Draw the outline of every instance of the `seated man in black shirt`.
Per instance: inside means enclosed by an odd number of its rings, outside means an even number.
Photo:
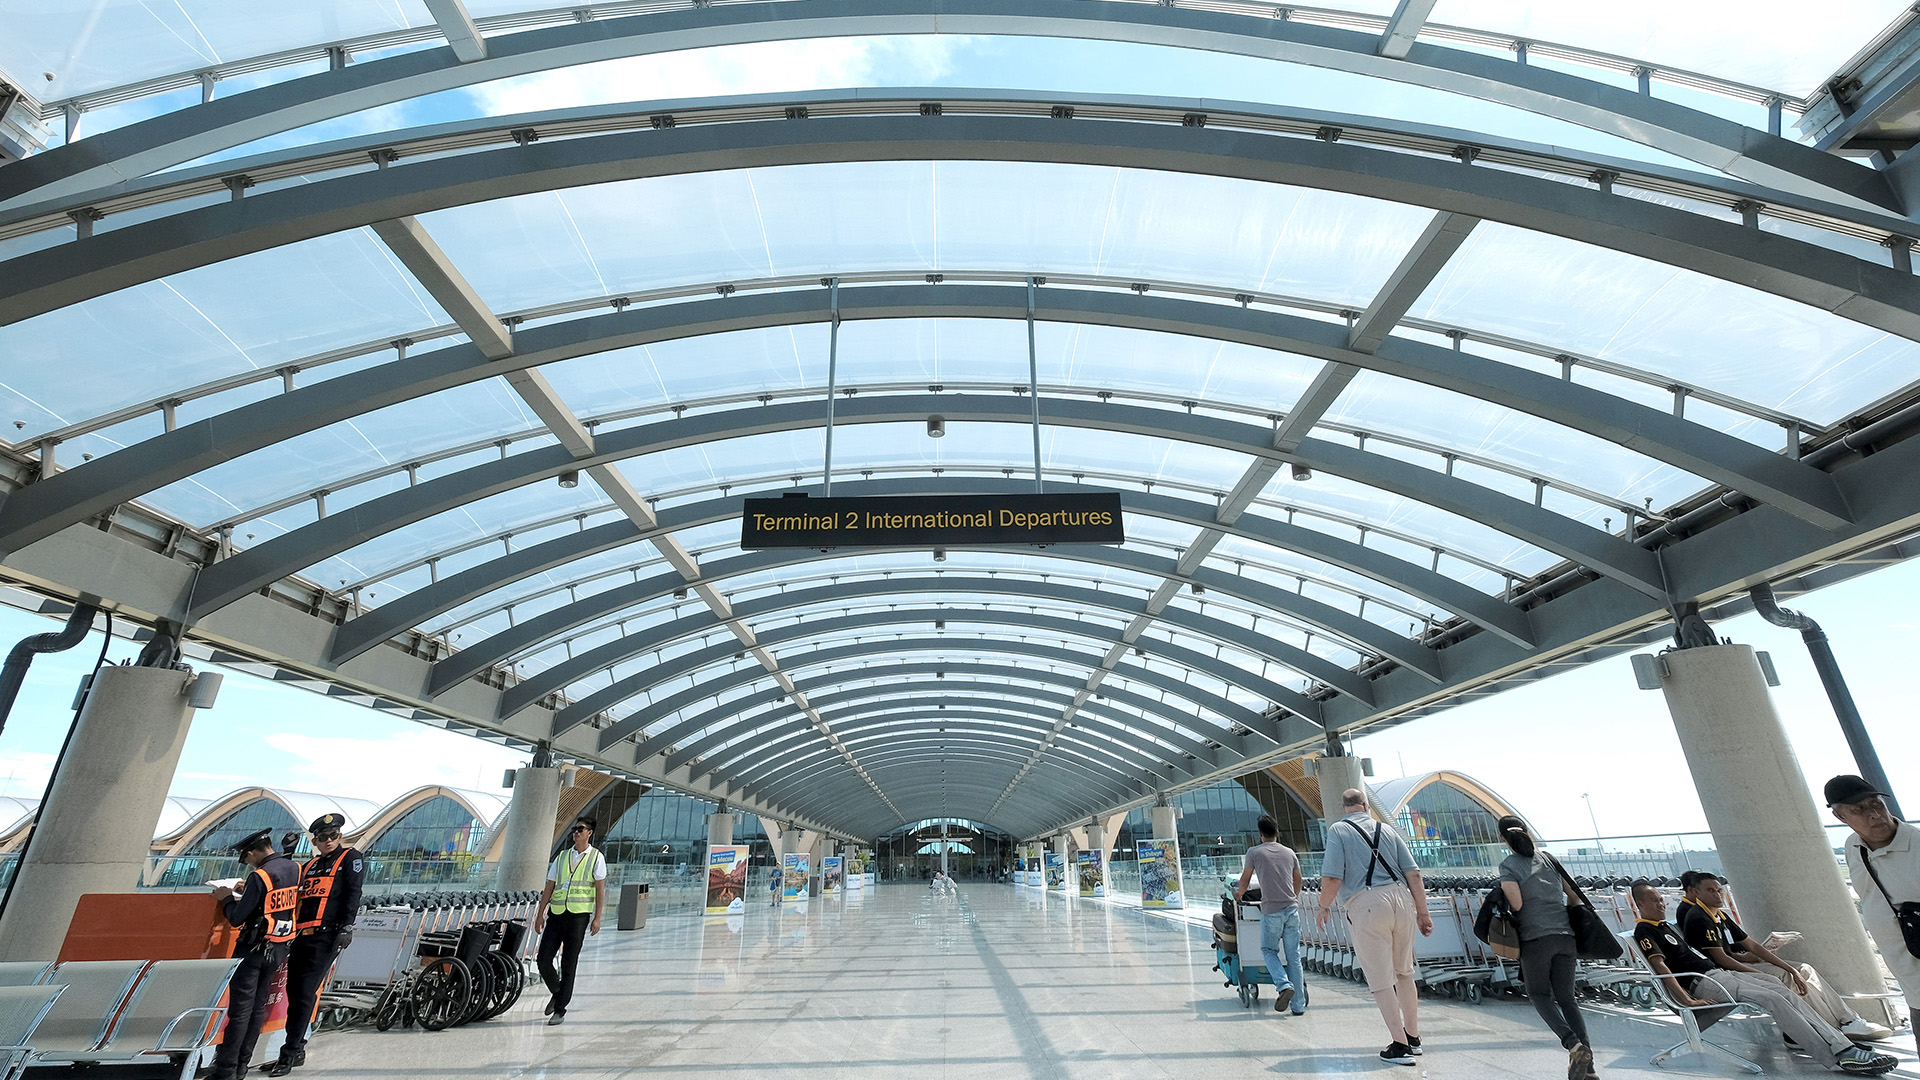
[[[1721,968],[1681,933],[1660,921],[1666,910],[1662,894],[1645,882],[1637,882],[1631,890],[1640,919],[1635,926],[1635,939],[1657,976],[1680,972],[1682,977],[1668,980],[1670,990],[1678,982],[1692,1003],[1746,1002],[1766,1010],[1788,1041],[1834,1071],[1856,1075],[1878,1076],[1895,1067],[1897,1059],[1855,1046],[1846,1036],[1819,1016],[1807,999],[1777,980],[1746,968],[1734,969]],[[1717,1010],[1701,1014],[1701,1027],[1725,1015]],[[1683,901],[1683,920],[1687,910],[1697,905]],[[1691,1003],[1676,994],[1674,999],[1684,1005]]]
[[[1718,968],[1774,978],[1804,999],[1825,1022],[1853,1040],[1876,1040],[1890,1037],[1892,1030],[1859,1017],[1841,995],[1829,988],[1811,965],[1789,963],[1746,933],[1725,909],[1725,896],[1720,879],[1712,874],[1691,870],[1680,878],[1685,895],[1674,920],[1687,943],[1708,957]]]

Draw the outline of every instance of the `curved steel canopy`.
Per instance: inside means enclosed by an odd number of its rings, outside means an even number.
[[[1428,44],[1385,58],[1374,34],[1167,6],[1058,0],[798,0],[715,6],[509,34],[372,61],[142,121],[0,169],[0,203],[11,221],[54,205],[80,210],[81,239],[0,261],[0,326],[190,269],[344,230],[371,225],[471,339],[241,404],[65,470],[51,468],[0,502],[0,550],[9,568],[73,562],[28,580],[175,619],[227,646],[289,656],[302,641],[301,667],[523,739],[751,807],[866,837],[925,816],[961,816],[1029,836],[1181,786],[1211,782],[1354,726],[1397,717],[1644,628],[1666,608],[1723,587],[1716,574],[1796,564],[1884,539],[1920,520],[1920,493],[1878,476],[1898,463],[1840,473],[1574,380],[1419,341],[1395,328],[1478,222],[1497,222],[1679,267],[1920,341],[1920,288],[1909,273],[1756,227],[1673,206],[1611,194],[1598,160],[1594,188],[1380,148],[1434,132],[1394,131],[1375,147],[1206,125],[1206,103],[1153,102],[1138,122],[1057,115],[843,115],[673,124],[381,163],[381,168],[172,211],[88,237],[85,206],[181,182],[149,174],[271,133],[441,89],[599,59],[718,44],[862,33],[1011,33],[1142,42],[1307,63],[1483,98],[1611,132],[1724,171],[1783,205],[1837,207],[1834,219],[1900,226],[1900,201],[1882,174],[1687,108],[1553,71]],[[1072,163],[1324,188],[1438,211],[1381,291],[1338,321],[1099,285],[875,284],[666,300],[524,326],[491,313],[412,215],[509,196],[638,178],[805,164],[907,160]],[[819,398],[680,402],[684,414],[603,430],[581,422],[539,374],[543,366],[628,348],[745,331],[859,320],[1010,319],[1165,334],[1307,358],[1320,370],[1294,403],[1266,418],[1089,398],[888,391],[835,402],[835,425],[1022,424],[1206,450],[1247,469],[1214,503],[1126,487],[1126,514],[1195,530],[1192,542],[996,553],[957,548],[947,573],[882,551],[840,580],[850,552],[691,552],[681,541],[737,517],[741,494],[648,506],[619,464],[824,426]],[[225,543],[169,597],[153,573],[114,596],[101,516],[219,464],[377,411],[504,376],[554,437],[477,464],[447,448],[448,470],[377,494],[239,551]],[[1671,531],[1599,528],[1546,502],[1539,477],[1531,500],[1455,473],[1449,447],[1374,449],[1319,420],[1361,371],[1469,397],[1631,450],[1701,480],[1743,507],[1740,566]],[[425,582],[331,627],[268,597],[305,569],[423,522],[570,472],[592,475],[620,517],[483,558]],[[1594,578],[1516,604],[1399,550],[1276,516],[1256,498],[1289,465],[1476,522]],[[1009,492],[1028,484],[928,467],[921,474],[836,482],[836,495]],[[1254,545],[1347,583],[1324,597],[1235,565],[1218,544]],[[1367,599],[1433,606],[1441,625],[1401,635]],[[423,627],[453,614],[477,634],[455,652]],[[1059,563],[1114,580],[1036,580],[1030,570]],[[540,578],[591,564],[596,577],[534,594]],[[631,570],[632,580],[575,595],[609,566]],[[817,566],[831,578],[786,592],[784,582]]]

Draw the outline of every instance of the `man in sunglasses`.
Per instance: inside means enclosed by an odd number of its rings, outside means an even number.
[[[551,865],[533,925],[541,937],[537,958],[540,974],[551,995],[546,1011],[549,1026],[562,1024],[571,999],[579,955],[588,934],[597,935],[601,928],[601,914],[607,869],[602,854],[590,845],[597,823],[585,815],[575,820],[570,830],[571,845],[560,852]],[[557,972],[553,961],[560,953],[560,965]]]
[[[1920,963],[1902,928],[1901,910],[1906,907],[1911,923],[1915,912],[1910,905],[1920,902],[1920,845],[1915,845],[1916,828],[1894,817],[1886,802],[1886,794],[1858,775],[1840,775],[1829,780],[1824,787],[1825,800],[1834,817],[1854,831],[1843,844],[1853,890],[1860,901],[1861,915],[1882,959],[1899,984],[1910,1009],[1920,1008]]]

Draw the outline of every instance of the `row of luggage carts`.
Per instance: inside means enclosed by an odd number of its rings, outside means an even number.
[[[335,1030],[367,1022],[381,1031],[417,1025],[432,1032],[495,1017],[515,1005],[527,981],[528,927],[540,894],[532,892],[462,892],[389,895],[369,900],[360,913],[350,945],[337,957],[318,1021],[322,1030]]]
[[[1426,880],[1427,904],[1435,929],[1430,937],[1415,937],[1417,980],[1429,993],[1477,1004],[1487,995],[1524,993],[1518,963],[1499,958],[1472,934],[1475,918],[1488,891],[1499,886],[1496,878],[1486,877],[1434,877]],[[1222,909],[1213,919],[1216,966],[1247,1007],[1258,1001],[1260,984],[1272,984],[1260,952],[1258,902],[1235,904],[1230,895],[1222,895]],[[1337,904],[1325,926],[1316,930],[1305,915],[1319,906],[1319,890],[1310,882],[1298,901],[1301,912],[1301,962],[1307,972],[1354,981],[1365,980],[1354,953],[1342,909]],[[1649,973],[1642,966],[1624,961],[1611,963],[1580,961],[1575,979],[1583,997],[1641,1008],[1653,1008],[1658,1004]],[[1629,878],[1576,878],[1601,917],[1616,932],[1630,931],[1636,919],[1628,893]],[[1656,878],[1652,882],[1677,903],[1678,883]],[[1248,891],[1257,901],[1257,889]]]

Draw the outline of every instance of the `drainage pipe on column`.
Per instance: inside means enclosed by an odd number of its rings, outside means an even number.
[[[1756,610],[1769,624],[1799,630],[1855,760],[1860,776],[1886,795],[1889,810],[1898,821],[1904,819],[1880,760],[1832,651],[1828,638],[1818,623],[1803,613],[1778,606],[1769,584],[1753,586],[1749,594]]]
[[[85,602],[75,606],[66,624],[60,631],[35,635],[23,639],[12,648],[0,670],[0,731],[3,729],[35,655],[65,651],[79,644],[90,630],[98,610]]]

